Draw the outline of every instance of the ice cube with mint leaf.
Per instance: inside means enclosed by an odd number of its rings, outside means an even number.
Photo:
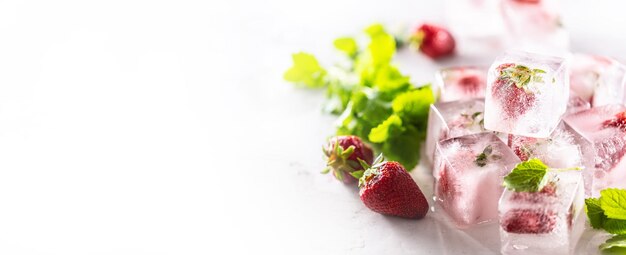
[[[579,239],[584,229],[584,217],[583,213],[584,197],[584,189],[583,180],[579,168],[561,169],[551,168],[539,159],[532,158],[517,165],[504,179],[505,190],[502,195],[499,202],[499,215],[501,250],[502,254],[571,254],[574,250]]]

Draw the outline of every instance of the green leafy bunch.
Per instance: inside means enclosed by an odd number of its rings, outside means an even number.
[[[327,98],[324,108],[327,112],[339,115],[336,135],[355,135],[374,145],[375,149],[385,154],[388,160],[399,162],[408,169],[412,169],[418,164],[421,143],[425,139],[429,106],[435,99],[429,84],[417,87],[410,83],[409,77],[401,73],[397,67],[391,63],[396,51],[396,42],[393,36],[386,32],[381,24],[373,24],[364,31],[369,40],[366,48],[360,48],[355,38],[345,37],[335,39],[334,46],[348,59],[349,65],[331,70],[324,69],[313,55],[306,53],[297,53],[293,55],[293,66],[284,73],[285,79],[299,86],[310,88],[325,88]]]
[[[618,249],[626,253],[626,190],[622,189],[609,188],[601,191],[599,198],[591,198],[585,199],[586,208],[585,209],[591,225],[594,229],[602,229],[612,234],[616,235],[600,246],[600,249],[614,251]]]

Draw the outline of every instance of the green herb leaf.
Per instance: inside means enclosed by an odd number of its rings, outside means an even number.
[[[379,24],[374,24],[365,30],[369,36],[371,41],[367,48],[367,52],[368,56],[366,56],[371,62],[375,66],[384,65],[388,65],[392,58],[395,53],[396,48],[395,41],[394,37],[386,32],[383,26]]]
[[[600,205],[603,210],[605,215],[609,218],[613,219],[626,220],[626,190],[610,188],[611,189],[606,189],[601,191]]]
[[[479,154],[476,158],[474,162],[480,167],[484,167],[487,163],[488,159],[488,156],[490,156],[493,150],[490,144],[489,146],[486,146],[482,153]]]
[[[606,241],[604,244],[600,245],[600,249],[603,250],[605,250],[613,248],[626,248],[626,235],[616,235],[618,236],[614,236]]]
[[[291,82],[295,83],[296,85],[303,86],[310,88],[317,88],[324,87],[326,84],[325,78],[326,74],[326,70],[320,66],[317,60],[313,55],[306,53],[301,52],[292,55],[293,62],[293,66],[284,73],[284,79]]]
[[[401,132],[395,134],[387,139],[387,141],[382,144],[381,150],[386,156],[388,160],[400,162],[409,172],[414,169],[418,163],[420,155],[420,144],[425,138],[425,132],[416,130],[418,129],[414,126],[409,125]]]
[[[406,120],[411,123],[425,127],[426,122],[428,115],[430,104],[435,102],[434,95],[429,85],[417,89],[399,94],[392,102],[392,111],[403,118],[402,119]]]
[[[536,158],[534,158],[527,161],[518,164],[508,175],[504,177],[504,186],[509,189],[518,192],[537,192],[543,188],[547,182],[546,177],[548,167],[540,160]]]
[[[396,115],[391,115],[388,119],[376,127],[372,129],[368,137],[371,142],[377,143],[381,143],[386,141],[395,132],[399,133],[403,131],[402,120]]]
[[[356,42],[353,38],[349,37],[340,37],[342,38],[337,38],[333,43],[335,47],[335,48],[343,52],[348,56],[352,58],[356,56],[358,50],[358,46]]]
[[[626,220],[621,220],[609,218],[605,222],[604,220],[603,229],[612,234],[626,234]]]
[[[601,207],[600,204],[600,199],[596,198],[589,198],[584,200],[586,205],[585,210],[591,225],[594,229],[602,229],[604,224],[604,222],[607,218],[604,214],[604,212]]]

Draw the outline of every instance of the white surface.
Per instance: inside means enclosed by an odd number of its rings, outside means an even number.
[[[481,238],[491,230],[479,229],[466,233],[446,228],[432,219],[410,221],[376,215],[362,205],[355,188],[344,186],[317,172],[323,167],[319,145],[333,132],[332,116],[320,114],[321,93],[295,89],[280,79],[290,61],[289,54],[301,49],[315,53],[326,63],[332,62],[331,39],[344,34],[353,34],[374,21],[393,23],[403,21],[440,20],[442,6],[435,1],[398,1],[384,4],[380,1],[184,1],[111,1],[0,1],[0,254],[210,254],[233,253],[322,254],[487,254],[493,252],[499,240]],[[626,43],[624,5],[612,6],[620,1],[598,0],[589,8],[579,0],[569,10],[574,50],[607,54],[626,61]],[[432,81],[437,64],[415,54],[398,56],[403,69],[418,83]],[[461,58],[438,64],[475,63],[473,59]],[[420,181],[425,190],[432,185]]]

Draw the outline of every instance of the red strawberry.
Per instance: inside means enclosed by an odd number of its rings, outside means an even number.
[[[604,127],[614,127],[626,132],[626,111],[622,112],[621,112],[615,115],[616,116],[612,119],[607,120],[603,122]]]
[[[327,168],[321,173],[327,173],[332,171],[335,178],[345,183],[352,183],[357,180],[349,173],[364,169],[359,162],[359,159],[369,164],[371,164],[373,160],[373,152],[371,148],[362,142],[360,138],[356,136],[338,136],[330,139],[323,149],[325,155],[327,159]]]
[[[499,74],[498,78],[494,81],[491,92],[494,98],[499,100],[503,110],[506,115],[512,118],[515,118],[523,114],[532,107],[536,100],[535,96],[531,91],[527,91],[526,85],[531,81],[542,82],[542,77],[540,74],[545,71],[538,69],[530,69],[524,66],[511,63],[505,63],[497,67],[496,70]]]
[[[558,215],[552,211],[544,211],[540,209],[514,209],[506,212],[502,219],[501,226],[506,232],[520,234],[542,234],[551,232],[555,228]]]
[[[441,27],[430,24],[425,23],[420,26],[416,31],[411,40],[412,44],[417,47],[418,47],[420,51],[429,57],[433,59],[438,59],[438,58],[450,55],[454,52],[455,44],[454,38],[452,36],[447,30]]]
[[[419,219],[424,217],[428,211],[429,207],[427,200],[415,182],[402,165],[397,162],[383,162],[382,154],[375,160],[374,165],[363,172],[359,182],[361,200],[370,209],[381,214],[401,217]]]

